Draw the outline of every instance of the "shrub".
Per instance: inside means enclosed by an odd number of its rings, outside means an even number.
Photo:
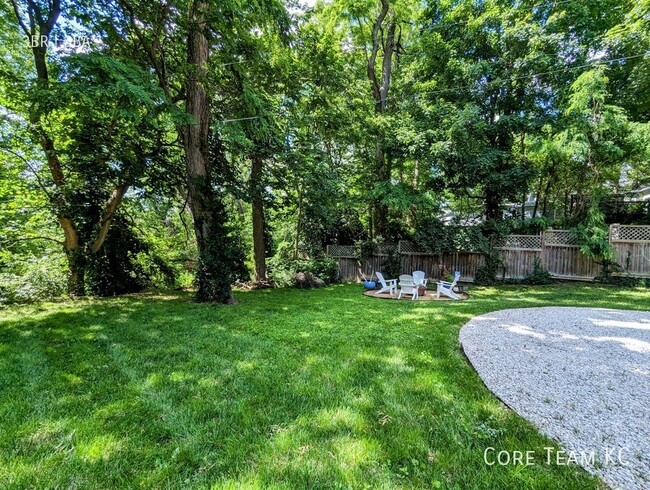
[[[485,265],[477,268],[475,281],[477,285],[492,285],[498,282],[497,276],[501,273],[503,277],[503,262],[500,254],[495,250],[493,250],[485,255]]]
[[[321,258],[304,262],[307,263],[302,267],[303,271],[310,272],[322,279],[327,284],[338,282],[339,272],[339,266],[337,261],[331,258]]]
[[[65,293],[67,281],[65,256],[61,253],[55,253],[41,257],[30,256],[25,260],[18,263],[11,264],[10,271],[0,273],[0,304],[23,303],[29,303],[61,296]]]
[[[526,284],[536,285],[540,285],[549,284],[553,282],[550,273],[543,267],[539,258],[535,258],[533,264],[533,270],[529,272],[523,282]]]
[[[366,240],[364,241],[357,241],[355,244],[357,258],[361,261],[364,262],[373,258],[378,253],[379,247],[378,241],[374,240]]]
[[[137,292],[151,285],[151,279],[141,261],[136,260],[137,255],[148,252],[149,246],[136,233],[134,227],[121,216],[116,216],[103,245],[98,252],[87,254],[85,277],[86,294],[101,296],[112,296],[121,294]]]
[[[612,273],[620,271],[620,265],[613,263],[614,253],[609,241],[609,227],[605,222],[604,215],[600,209],[598,199],[594,199],[588,209],[586,223],[578,225],[572,231],[581,246],[580,251],[584,254],[595,259],[601,263],[602,268],[600,276],[609,277]]]
[[[630,287],[628,288],[641,287],[650,288],[650,279],[646,278],[639,278],[623,274],[614,276],[610,274],[602,273],[595,278],[596,282],[613,285],[621,287]],[[618,272],[622,272],[622,269],[615,271]]]
[[[296,286],[296,275],[300,273],[308,273],[323,281],[323,285],[333,283],[338,281],[339,271],[338,262],[333,259],[324,257],[324,258],[301,260],[283,260],[276,257],[269,260],[269,275],[274,284],[279,287]]]
[[[401,257],[395,250],[391,248],[388,252],[388,256],[383,265],[383,271],[379,271],[383,273],[385,278],[397,278],[402,272],[402,262]]]

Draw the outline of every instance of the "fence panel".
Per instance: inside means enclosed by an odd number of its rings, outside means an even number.
[[[600,273],[600,264],[593,259],[583,254],[580,250],[580,246],[574,234],[568,230],[556,230],[550,229],[545,232],[543,236],[543,241],[542,264],[551,275],[552,277],[562,279],[591,281]]]
[[[614,251],[614,260],[625,269],[624,274],[628,274],[639,277],[650,277],[650,226],[630,225],[624,225],[614,224],[610,226],[610,243]]]
[[[504,274],[506,278],[525,278],[532,270],[536,259],[540,260],[541,264],[554,278],[572,280],[593,280],[600,272],[601,265],[593,259],[581,253],[579,245],[572,231],[551,229],[540,235],[511,235],[505,238],[500,247],[504,266]],[[340,276],[342,280],[355,281],[361,280],[361,274],[369,275],[384,268],[388,252],[391,248],[401,256],[402,272],[407,273],[420,269],[432,280],[441,279],[446,273],[461,272],[463,281],[474,282],[478,268],[484,265],[484,257],[478,252],[466,252],[431,254],[422,251],[414,244],[401,240],[398,245],[379,245],[379,255],[366,262],[364,270],[355,256],[354,246],[331,245],[327,247],[328,255],[339,260]],[[650,226],[617,225],[610,225],[610,241],[615,254],[615,260],[625,269],[624,273],[637,277],[650,277]]]
[[[541,249],[506,248],[501,248],[502,259],[504,270],[503,276],[508,279],[523,279],[532,271],[535,259],[541,259]]]
[[[476,269],[485,263],[480,253],[461,253],[435,255],[417,254],[401,255],[402,272],[409,273],[418,270],[424,271],[427,278],[434,280],[441,280],[446,273],[452,273],[459,270],[462,275],[461,282],[474,282],[476,273]],[[382,255],[373,257],[362,265],[358,259],[349,257],[333,257],[339,262],[339,278],[344,281],[362,281],[362,274],[368,277],[373,273],[384,269],[387,256]]]
[[[335,258],[356,258],[355,246],[337,245],[327,245],[326,252],[328,256]]]
[[[520,279],[524,278],[533,270],[533,266],[535,259],[540,259],[542,250],[542,235],[509,235],[503,239],[501,246],[495,248],[501,252],[501,257],[503,265],[503,277],[510,279]]]
[[[542,264],[547,271],[555,278],[592,281],[599,274],[600,270],[600,265],[593,259],[583,254],[578,246],[564,245],[556,245],[545,246],[543,253]]]

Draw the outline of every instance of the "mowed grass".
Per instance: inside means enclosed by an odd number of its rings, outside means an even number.
[[[0,487],[69,488],[454,488],[598,488],[601,483],[578,467],[538,464],[534,466],[487,466],[482,459],[485,448],[545,452],[544,447],[554,444],[502,404],[487,390],[464,356],[458,342],[459,328],[474,315],[505,308],[559,305],[646,309],[650,306],[650,291],[579,285],[539,287],[472,288],[466,302],[397,302],[363,297],[357,285],[339,285],[316,291],[272,290],[238,293],[239,306],[227,307],[193,303],[187,294],[151,294],[122,298],[46,304],[0,310]]]

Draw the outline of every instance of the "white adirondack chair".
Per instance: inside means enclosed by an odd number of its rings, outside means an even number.
[[[414,271],[412,275],[413,275],[414,282],[417,284],[422,285],[426,288],[428,281],[429,280],[425,278],[425,273],[422,271]]]
[[[397,279],[390,279],[386,280],[381,272],[376,272],[376,275],[381,285],[381,289],[373,294],[378,295],[384,292],[389,291],[390,296],[391,295],[395,294],[397,287]]]
[[[442,281],[437,282],[437,299],[442,295],[446,296],[455,300],[460,300],[461,298],[458,294],[453,291],[453,289],[456,285],[461,275],[460,272],[456,271],[452,282]]]
[[[400,291],[399,292],[398,299],[401,299],[402,294],[408,294],[412,295],[412,300],[418,300],[418,285],[414,281],[413,276],[409,275],[400,275],[399,280]]]

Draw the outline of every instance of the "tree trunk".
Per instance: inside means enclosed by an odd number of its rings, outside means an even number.
[[[497,221],[502,219],[500,208],[501,199],[499,195],[495,192],[487,188],[485,199],[485,212],[487,220],[497,220]]]
[[[85,295],[85,268],[86,261],[82,250],[78,248],[74,250],[66,250],[66,255],[68,263],[68,294],[73,297],[81,297]]]
[[[297,219],[295,236],[294,251],[294,260],[297,260],[299,257],[299,243],[302,214],[303,191],[301,186],[298,191],[299,193],[298,200]]]
[[[543,204],[542,215],[545,216],[547,215],[547,209],[548,195],[553,178],[552,177],[548,179],[544,192],[543,199]]]
[[[521,219],[522,223],[525,222],[526,218],[526,214],[525,216],[526,211],[527,193],[527,189],[525,189],[522,198],[522,217]]]
[[[388,223],[388,206],[381,202],[381,197],[375,199],[374,208],[374,235],[385,237],[385,235]],[[384,149],[384,138],[383,134],[379,134],[377,138],[375,159],[376,157],[376,170],[377,182],[381,184],[387,181],[386,174],[386,161]]]
[[[266,247],[264,231],[264,208],[262,194],[262,182],[263,160],[259,155],[253,155],[251,163],[251,169],[250,184],[252,196],[252,214],[253,236],[254,276],[254,282],[259,283],[263,283],[268,281],[266,270],[266,262],[265,257]]]
[[[209,54],[209,46],[205,31],[206,17],[208,10],[208,2],[197,0],[190,6],[190,23],[188,35],[188,58],[189,70],[186,86],[186,109],[196,122],[185,127],[183,133],[183,142],[185,154],[189,202],[193,217],[199,256],[197,275],[198,290],[196,297],[198,301],[212,301],[222,303],[234,303],[230,282],[229,268],[224,262],[224,247],[226,239],[223,216],[224,210],[220,199],[213,188],[210,169],[209,155],[210,105],[203,84],[207,76],[207,65]]]
[[[540,177],[538,185],[536,189],[535,197],[535,201],[532,214],[532,218],[536,218],[536,215],[538,210],[540,198],[542,190],[543,180],[543,175],[540,175]]]
[[[371,35],[372,47],[366,66],[367,75],[370,82],[375,104],[375,114],[380,115],[385,114],[387,107],[387,99],[390,89],[393,61],[393,56],[399,53],[399,40],[395,40],[397,25],[393,18],[388,0],[381,0],[381,9],[373,24]],[[377,184],[387,184],[390,180],[390,169],[387,165],[384,140],[385,136],[382,128],[378,130],[375,154],[375,172]],[[379,197],[373,201],[374,210],[373,215],[374,227],[373,231],[375,236],[384,236],[387,230],[389,209],[387,205],[383,204]],[[377,76],[376,69],[377,57],[380,49],[383,49],[381,68],[381,76]],[[389,17],[386,35],[384,40],[384,21]]]

